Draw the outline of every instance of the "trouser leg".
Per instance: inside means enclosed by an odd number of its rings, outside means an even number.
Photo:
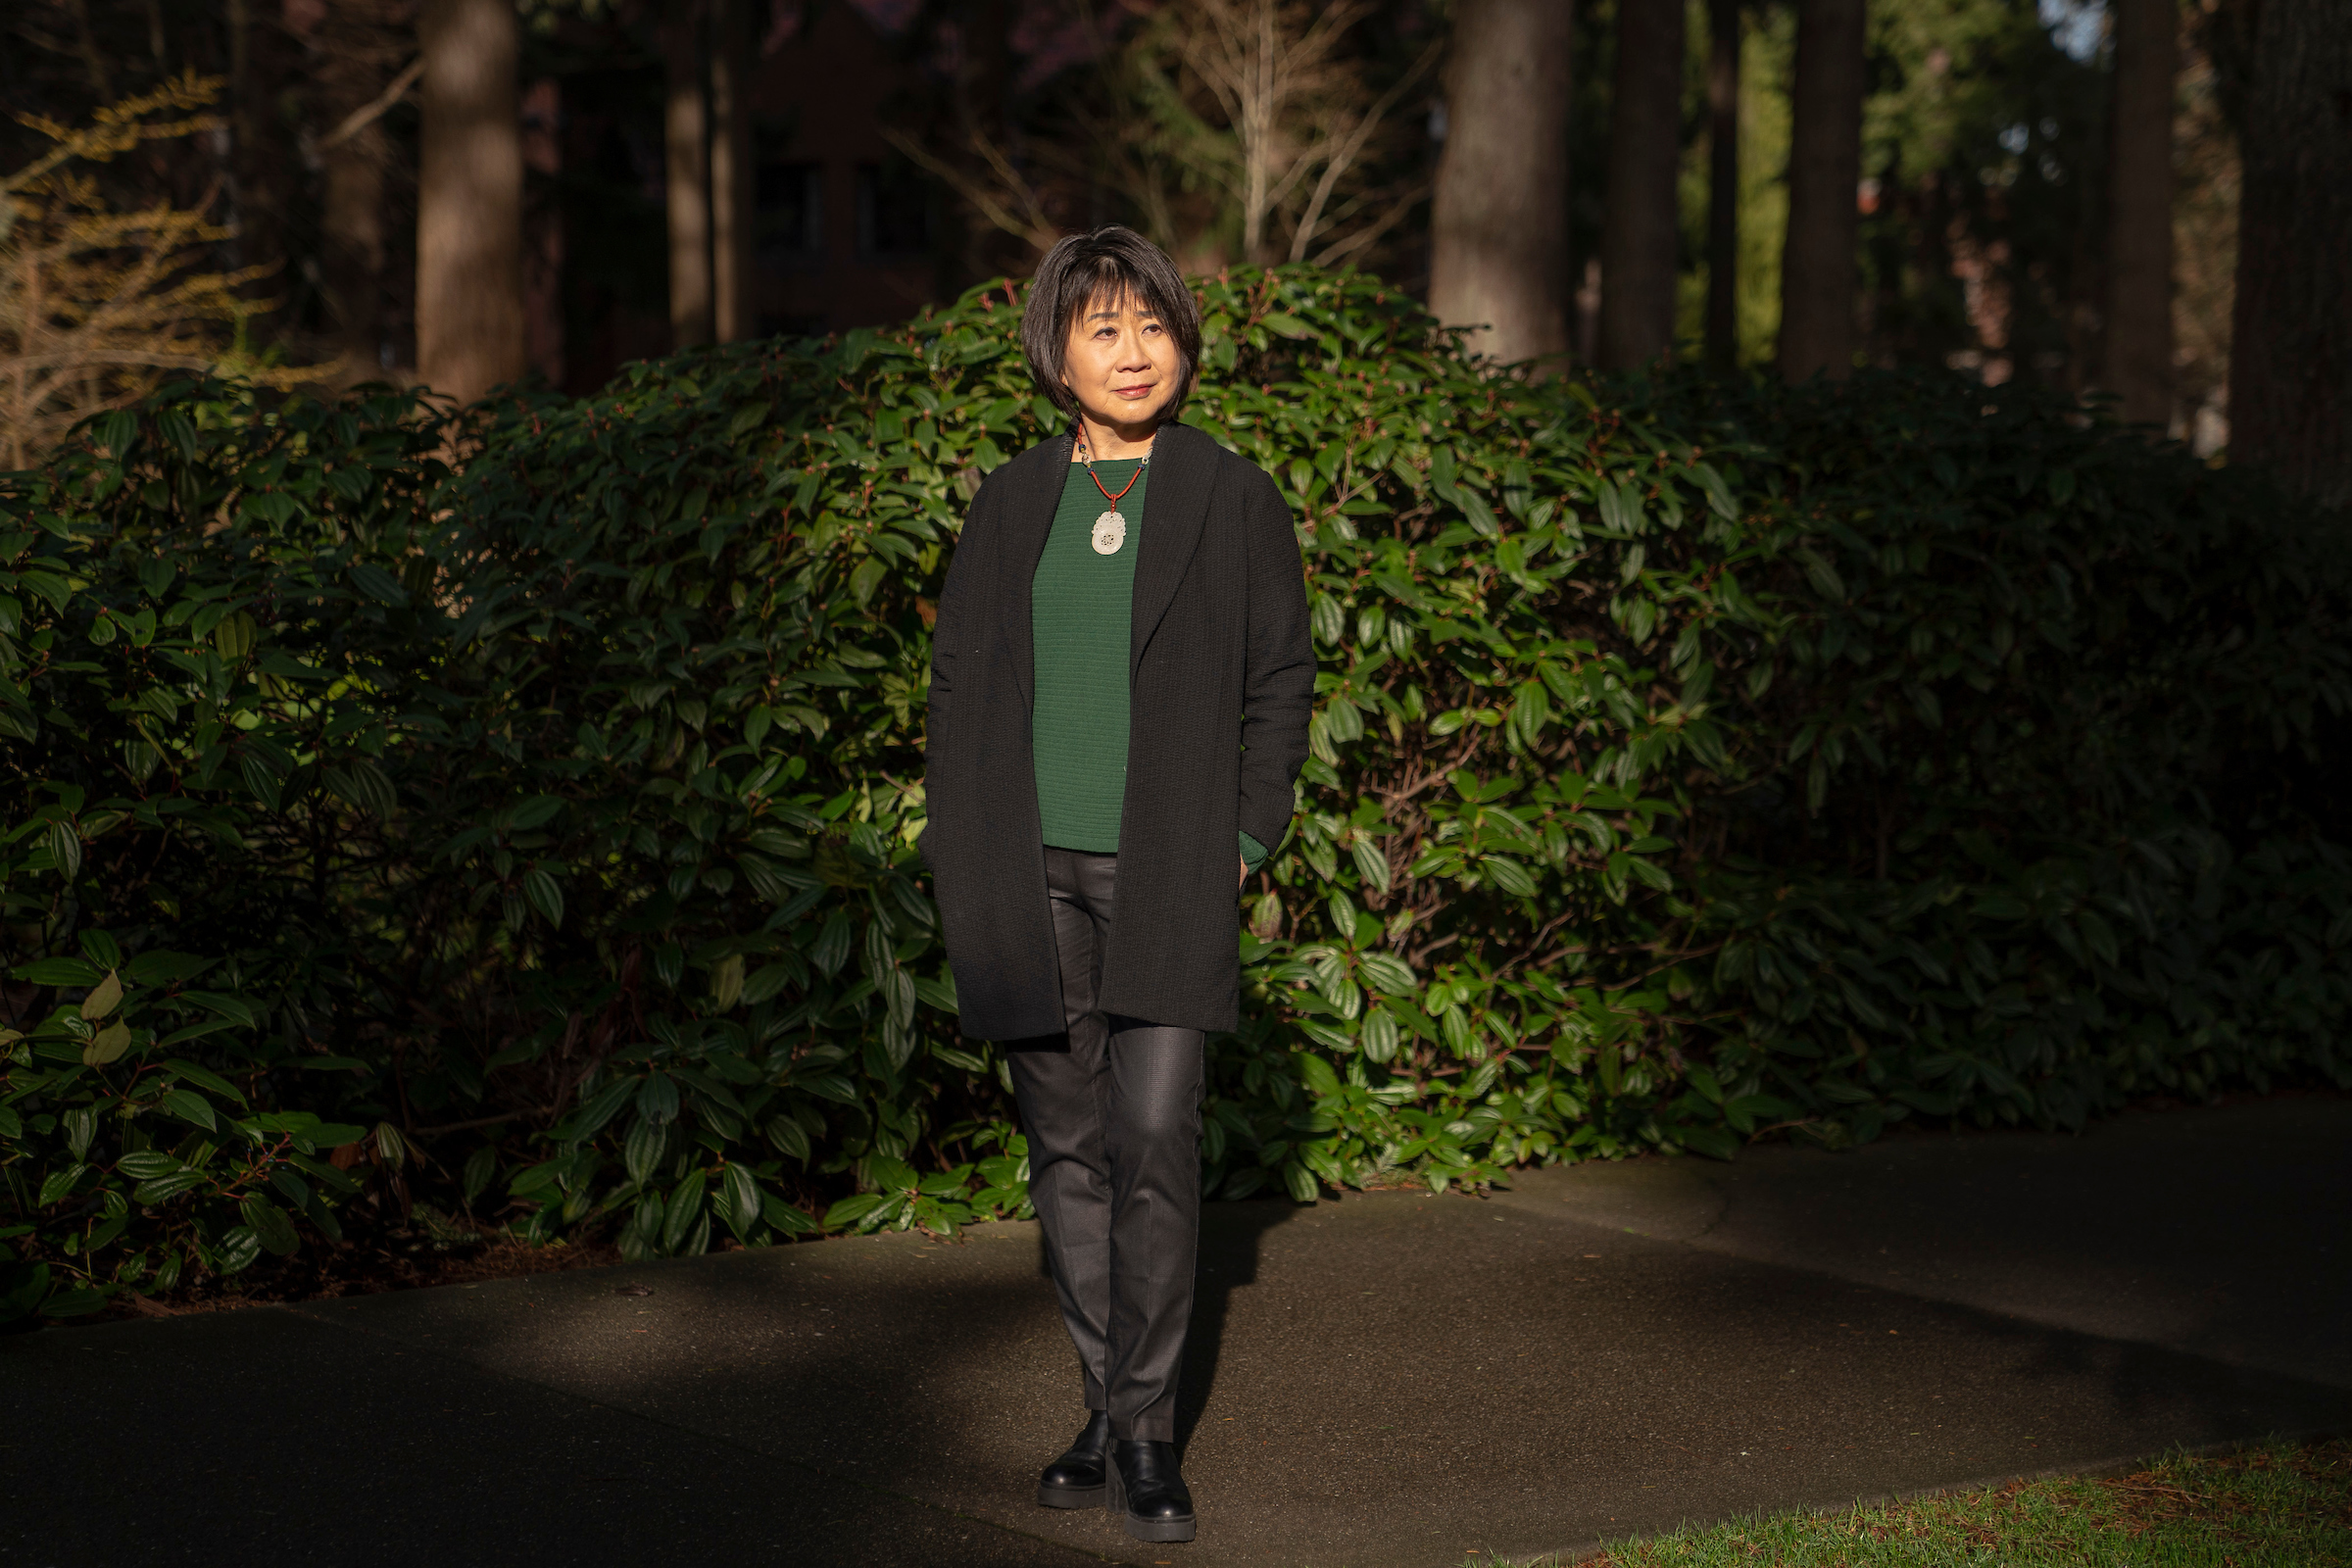
[[[1102,1103],[1107,1095],[1108,1021],[1095,1008],[1108,901],[1098,914],[1090,907],[1080,874],[1084,861],[1111,859],[1048,847],[1045,854],[1054,927],[1060,966],[1066,1038],[1053,1047],[1007,1053],[1019,1116],[1028,1142],[1029,1193],[1043,1230],[1048,1263],[1064,1320],[1080,1358],[1088,1409],[1107,1409],[1112,1185]]]
[[[1114,1438],[1174,1441],[1178,1379],[1194,1294],[1200,1193],[1199,1148],[1204,1043],[1202,1032],[1113,1018],[1109,1044],[1110,1105],[1106,1116],[1112,1208],[1109,1248],[1111,1289],[1109,1404]]]
[[[1031,1190],[1066,1324],[1081,1360],[1089,1408],[1108,1410],[1118,1439],[1173,1441],[1177,1381],[1193,1298],[1200,1203],[1199,1143],[1204,1042],[1201,1032],[1105,1016],[1097,1009],[1102,955],[1115,895],[1115,858],[1049,848],[1045,853],[1062,980],[1066,1048],[1009,1052],[1016,1098],[1029,1145]]]

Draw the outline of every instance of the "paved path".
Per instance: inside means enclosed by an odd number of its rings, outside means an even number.
[[[2121,1117],[2083,1135],[1903,1136],[1844,1157],[1763,1148],[1731,1164],[1656,1159],[1531,1174],[1492,1200],[1379,1194],[1299,1209],[1280,1201],[1210,1205],[1186,1413],[1202,1537],[1189,1547],[1138,1545],[1103,1515],[1031,1506],[1032,1476],[1079,1420],[1077,1384],[1030,1226],[981,1226],[963,1246],[876,1238],[271,1309],[55,1331],[0,1344],[0,1563],[84,1568],[172,1564],[761,1564],[947,1568],[1119,1562],[1287,1568],[1439,1568],[1479,1551],[1522,1556],[1748,1509],[1825,1503],[2267,1435],[2352,1427],[2352,1100],[2316,1098]]]

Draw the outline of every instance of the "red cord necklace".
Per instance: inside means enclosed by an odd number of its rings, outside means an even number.
[[[1114,508],[1134,486],[1141,476],[1149,457],[1141,463],[1121,490],[1115,495],[1108,491],[1095,472],[1091,457],[1084,462],[1090,477],[1107,502]]]
[[[1151,455],[1149,448],[1132,475],[1117,494],[1111,494],[1095,471],[1090,444],[1081,430],[1076,439],[1082,462],[1090,477],[1109,505],[1109,509],[1099,515],[1091,534],[1092,547],[1100,555],[1114,555],[1123,547],[1127,529],[1127,521],[1117,505],[1136,484],[1149,465]]]

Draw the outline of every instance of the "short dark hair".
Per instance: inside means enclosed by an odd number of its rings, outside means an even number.
[[[1201,331],[1198,304],[1171,258],[1150,240],[1123,225],[1105,225],[1089,234],[1065,236],[1042,260],[1031,282],[1020,331],[1029,368],[1038,388],[1066,416],[1076,418],[1081,406],[1064,380],[1068,333],[1091,302],[1102,295],[1137,300],[1172,335],[1182,360],[1180,386],[1160,416],[1171,418],[1195,389],[1200,355]]]

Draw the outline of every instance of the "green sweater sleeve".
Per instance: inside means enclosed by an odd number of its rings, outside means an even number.
[[[1248,869],[1252,872],[1256,871],[1269,853],[1265,847],[1245,831],[1238,834],[1240,855]]]

